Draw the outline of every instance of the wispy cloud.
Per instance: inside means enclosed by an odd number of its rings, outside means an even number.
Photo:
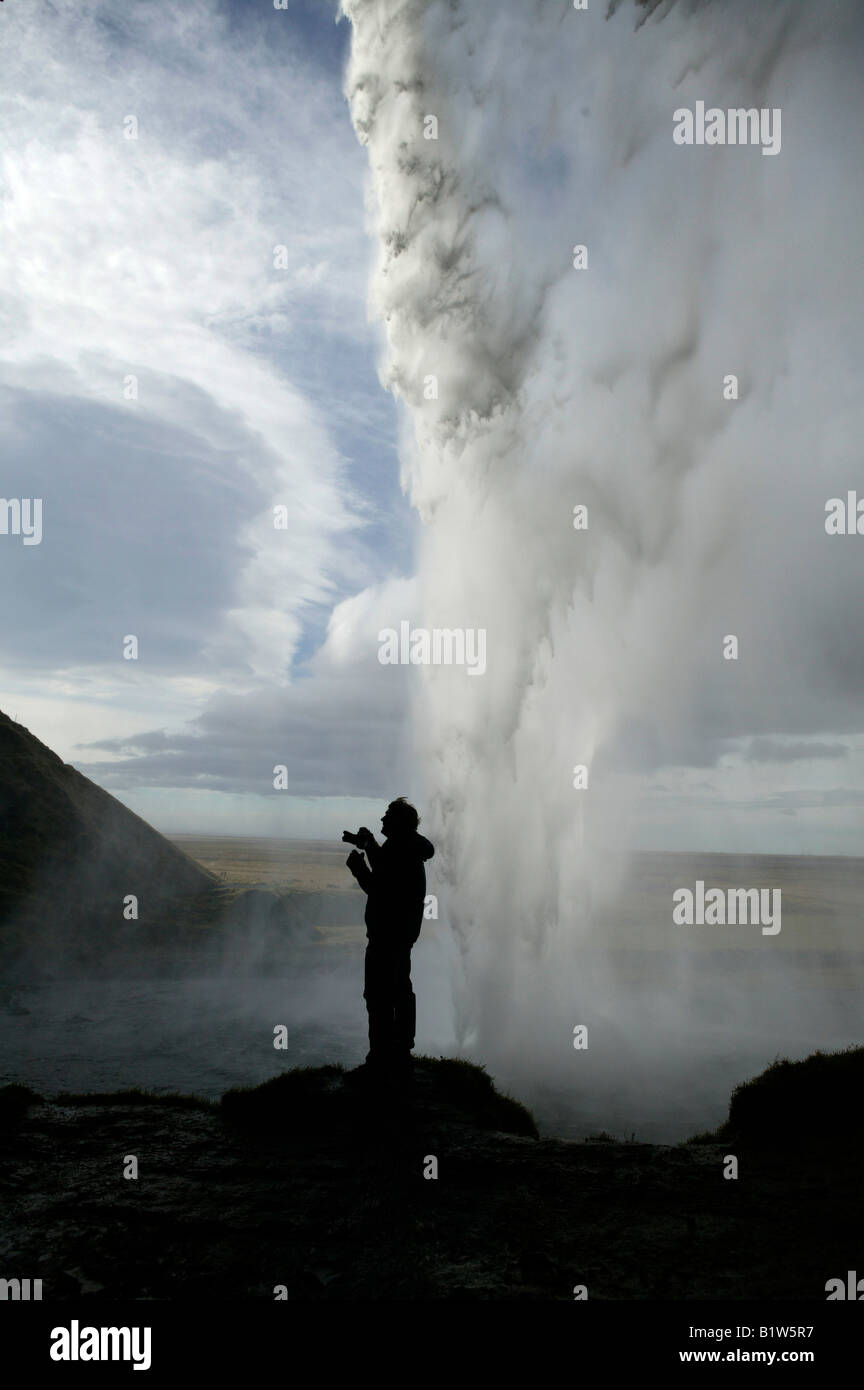
[[[305,629],[322,630],[333,604],[386,575],[405,542],[391,544],[386,525],[395,492],[392,419],[374,377],[375,341],[365,314],[368,244],[363,231],[363,156],[354,139],[333,68],[312,62],[289,15],[274,11],[252,23],[216,0],[117,7],[103,0],[36,2],[4,14],[0,239],[3,327],[0,339],[0,434],[6,495],[40,496],[44,504],[44,542],[31,551],[7,544],[0,552],[4,590],[18,595],[0,636],[5,675],[2,700],[68,756],[92,734],[95,710],[103,709],[106,736],[127,736],[160,723],[176,731],[233,692],[236,715],[264,751],[272,728],[268,720],[306,647]],[[125,763],[126,784],[176,785],[176,775],[147,757]],[[120,644],[127,633],[139,638],[138,661],[124,661]],[[235,774],[248,784],[257,756],[248,746]],[[285,528],[274,527],[274,507],[285,508]]]

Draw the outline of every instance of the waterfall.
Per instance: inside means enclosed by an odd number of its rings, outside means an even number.
[[[700,1023],[689,960],[674,961],[647,993],[626,983],[607,931],[629,850],[750,738],[801,737],[841,725],[854,699],[840,613],[855,603],[857,556],[825,547],[823,501],[855,483],[862,418],[851,367],[863,344],[859,258],[862,197],[854,150],[860,128],[862,19],[851,0],[827,8],[780,0],[572,6],[544,0],[342,0],[354,34],[345,86],[357,135],[369,152],[369,224],[376,248],[369,307],[382,326],[381,383],[401,401],[403,482],[422,522],[417,561],[422,625],[486,631],[487,671],[475,679],[452,664],[417,667],[416,747],[427,790],[425,826],[440,845],[442,915],[453,929],[457,1046],[514,1074],[573,1068],[573,1027],[592,1022],[591,1047],[606,1083],[639,1089],[659,1058],[688,1052]],[[756,140],[729,140],[736,110],[783,111],[782,139],[772,151]],[[694,112],[722,108],[726,143],[680,143],[681,109]],[[759,796],[781,787],[781,766],[758,767]],[[676,946],[672,928],[646,927],[645,946]],[[735,634],[741,659],[724,660],[723,641]],[[710,824],[723,848],[723,811]]]

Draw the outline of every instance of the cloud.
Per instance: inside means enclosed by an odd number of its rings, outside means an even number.
[[[392,411],[373,379],[374,338],[365,314],[368,244],[363,234],[363,166],[338,89],[338,64],[316,60],[317,29],[308,16],[242,12],[211,0],[172,6],[145,0],[119,10],[105,0],[36,0],[4,16],[8,46],[4,67],[0,278],[3,284],[0,341],[0,438],[4,495],[42,498],[45,534],[39,548],[0,543],[0,580],[16,597],[2,629],[3,703],[67,757],[76,757],[100,718],[113,756],[105,774],[112,787],[253,786],[276,745],[288,748],[309,788],[336,785],[340,776],[320,720],[326,707],[338,722],[332,749],[354,734],[359,748],[376,743],[380,715],[335,672],[311,677],[305,664],[335,605],[405,565],[408,553],[396,484]],[[126,634],[139,639],[138,661],[122,659]],[[287,511],[286,529],[274,527],[274,507]],[[118,758],[121,743],[140,752]],[[294,734],[286,711],[297,709]]]
[[[154,729],[128,736],[99,739],[78,750],[75,765],[106,788],[134,792],[147,787],[201,790],[275,798],[274,767],[286,766],[290,796],[390,798],[395,786],[416,785],[417,775],[412,763],[409,718],[414,668],[382,665],[378,660],[378,631],[412,616],[416,601],[412,582],[396,579],[351,597],[333,608],[325,642],[299,678],[287,687],[260,688],[246,694],[218,692],[183,733]],[[81,760],[81,754],[94,749],[110,755],[106,760]]]
[[[156,664],[194,669],[274,675],[290,664],[308,605],[332,601],[346,577],[345,553],[361,518],[321,406],[304,397],[279,370],[279,346],[311,323],[350,343],[363,339],[363,256],[350,199],[360,206],[359,175],[346,132],[336,118],[326,88],[283,52],[275,62],[262,35],[239,38],[217,5],[136,5],[119,16],[106,5],[37,4],[13,15],[6,66],[1,268],[6,316],[0,370],[7,400],[4,446],[7,491],[44,497],[45,539],[28,570],[25,604],[49,614],[47,635],[35,618],[6,636],[12,659],[39,664],[107,661],[117,650],[118,627],[136,631]],[[5,545],[1,559],[16,582],[28,557]],[[289,531],[274,531],[272,508],[280,502],[289,509]],[[329,178],[310,178],[310,160],[328,171]],[[274,268],[275,245],[283,247],[284,270]]]
[[[769,738],[758,738],[751,741],[746,751],[746,759],[751,762],[774,762],[781,763],[814,759],[823,760],[832,760],[848,758],[850,751],[849,747],[843,744],[806,741],[795,743],[785,743]]]

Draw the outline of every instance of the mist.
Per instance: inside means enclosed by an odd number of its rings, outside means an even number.
[[[653,969],[635,973],[614,932],[634,847],[730,849],[735,836],[758,848],[760,809],[788,798],[790,841],[763,847],[805,855],[825,848],[796,819],[797,805],[826,805],[837,783],[836,738],[860,735],[861,652],[855,543],[825,535],[825,503],[855,485],[863,412],[852,371],[864,334],[858,252],[864,207],[853,153],[860,129],[862,18],[856,5],[709,3],[572,7],[510,0],[488,7],[454,0],[343,0],[355,34],[345,83],[357,136],[369,151],[369,226],[377,248],[369,310],[382,326],[381,383],[401,401],[403,482],[422,520],[418,565],[420,623],[486,631],[487,669],[481,680],[448,666],[419,666],[414,729],[429,833],[439,846],[442,916],[451,927],[455,1046],[534,1097],[547,1087],[670,1132],[676,1111],[717,1110],[742,1070],[854,1036],[854,1021],[813,977],[813,952],[787,949],[788,933],[726,954],[753,927],[702,928],[705,951],[693,954],[671,915],[646,919],[638,944],[653,951]],[[758,146],[684,147],[673,140],[675,110],[705,106],[782,110],[782,142],[767,159]],[[816,916],[807,948],[852,944]],[[819,740],[794,770],[765,750]],[[574,1051],[575,1027],[588,1026],[588,1049]],[[723,657],[728,636],[738,638],[738,660]],[[574,508],[587,507],[587,527],[574,528]],[[587,769],[587,787],[574,788],[575,768]]]

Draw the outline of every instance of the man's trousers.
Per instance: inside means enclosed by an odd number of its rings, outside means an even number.
[[[364,998],[366,1002],[369,1022],[369,1062],[406,1061],[414,1045],[416,1018],[416,1001],[410,978],[412,943],[398,943],[370,941],[366,948]]]

